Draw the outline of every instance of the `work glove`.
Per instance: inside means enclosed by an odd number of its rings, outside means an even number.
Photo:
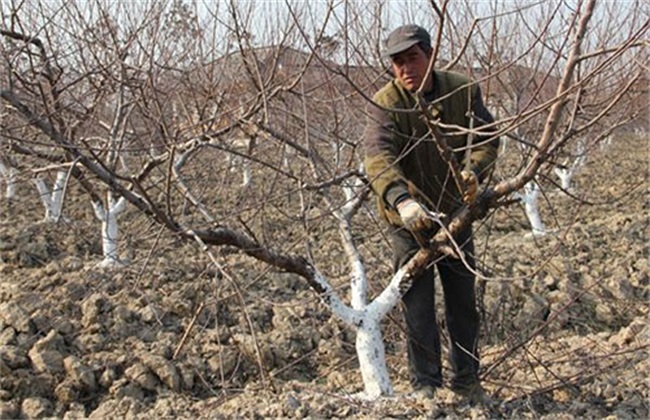
[[[460,174],[463,187],[464,187],[463,194],[463,202],[469,205],[473,204],[476,201],[478,193],[478,179],[473,171],[463,170]]]
[[[434,220],[424,206],[414,199],[409,198],[397,204],[397,209],[404,225],[411,233],[418,234],[424,232],[424,231],[433,227]]]

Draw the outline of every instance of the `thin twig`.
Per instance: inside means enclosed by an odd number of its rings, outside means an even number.
[[[188,336],[200,314],[204,306],[204,301],[202,301],[196,311],[185,332],[174,353],[171,360],[176,360],[186,341]]]

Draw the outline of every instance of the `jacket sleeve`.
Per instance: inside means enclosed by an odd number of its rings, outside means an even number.
[[[388,209],[394,209],[398,202],[410,196],[408,192],[408,184],[400,167],[399,160],[403,143],[400,138],[395,123],[389,113],[371,103],[367,108],[367,119],[363,138],[364,156],[364,166],[374,191]]]
[[[496,127],[491,127],[481,130],[481,134],[476,136],[472,142],[473,146],[470,155],[470,167],[480,180],[483,181],[493,169],[497,157],[499,145],[499,138],[491,134],[496,131]],[[474,117],[473,125],[475,129],[494,122],[494,118],[484,105],[480,88],[476,87],[472,102],[472,109]]]

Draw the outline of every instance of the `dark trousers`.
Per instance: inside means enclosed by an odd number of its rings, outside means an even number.
[[[446,257],[432,265],[419,276],[414,279],[411,289],[402,297],[407,331],[410,378],[411,384],[416,388],[427,385],[442,386],[440,338],[436,320],[434,281],[434,268],[438,269],[444,294],[446,323],[451,342],[450,351],[450,360],[453,371],[451,388],[461,388],[477,382],[479,365],[477,348],[479,327],[479,319],[475,301],[475,278],[462,261],[451,257]],[[390,235],[394,256],[394,270],[396,271],[407,262],[419,249],[418,244],[405,228],[392,230]],[[470,228],[455,239],[465,252],[465,260],[474,268],[472,232]]]

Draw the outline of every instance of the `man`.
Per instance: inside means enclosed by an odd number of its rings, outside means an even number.
[[[432,54],[430,34],[424,29],[414,24],[396,28],[387,38],[384,56],[390,57],[395,78],[384,86],[374,97],[368,111],[368,120],[364,135],[365,167],[377,198],[380,215],[389,224],[395,271],[405,264],[438,229],[431,212],[442,213],[450,216],[463,205],[473,203],[477,196],[478,184],[489,174],[497,155],[498,139],[491,139],[486,127],[468,143],[467,128],[476,129],[495,121],[482,102],[479,87],[462,74],[439,71],[427,72]],[[438,261],[413,281],[412,287],[403,297],[405,319],[407,328],[410,381],[417,394],[431,398],[436,388],[442,386],[440,340],[435,317],[434,292],[434,269],[438,268],[445,299],[446,322],[450,338],[450,359],[453,372],[451,390],[474,400],[480,400],[485,396],[478,379],[479,365],[477,347],[479,327],[474,288],[475,284],[472,233],[470,228],[454,238],[465,254],[463,259],[448,257]],[[416,95],[418,89],[422,92],[429,117],[438,120],[443,128],[437,129],[437,133],[453,150],[461,175],[455,178],[447,160],[441,156],[434,134],[418,110]]]

